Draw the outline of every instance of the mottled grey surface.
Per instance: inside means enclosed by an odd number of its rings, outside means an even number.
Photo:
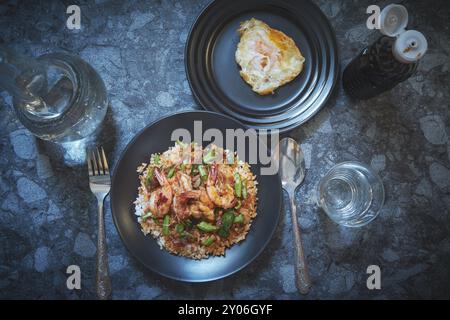
[[[289,215],[285,214],[270,245],[257,260],[244,270],[226,279],[206,284],[186,284],[162,278],[144,269],[125,249],[113,224],[108,200],[106,206],[106,226],[114,299],[220,298],[244,299],[249,298],[303,299],[330,298],[450,298],[450,144],[449,140],[450,118],[450,49],[449,6],[439,1],[403,1],[410,11],[410,27],[420,30],[427,36],[429,47],[416,75],[387,93],[365,102],[352,102],[338,85],[336,94],[314,119],[290,134],[300,140],[306,154],[308,170],[305,182],[297,194],[303,238],[314,285],[308,297],[299,297],[294,284],[292,238]],[[96,68],[106,83],[111,104],[99,141],[106,147],[112,166],[133,135],[151,121],[180,110],[200,109],[191,94],[185,75],[183,50],[189,27],[207,1],[104,1],[81,5],[83,29],[72,32],[65,27],[67,1],[18,3],[5,1],[0,4],[0,27],[2,40],[20,52],[35,55],[63,49],[79,54]],[[76,163],[84,158],[81,149],[73,147],[63,154],[52,145],[35,139],[19,123],[12,110],[10,97],[3,92],[0,102],[0,298],[57,298],[80,299],[95,298],[96,200],[89,192],[86,169]],[[314,189],[320,179],[331,166],[343,160],[358,160],[371,164],[379,173],[386,187],[386,204],[380,216],[368,226],[358,229],[347,229],[332,223],[314,203]],[[374,1],[333,1],[317,0],[318,4],[329,18],[336,32],[343,66],[378,34],[365,28],[365,8]],[[65,268],[72,264],[80,265],[82,272],[82,290],[67,291]],[[382,290],[369,291],[366,287],[366,267],[372,264],[380,265],[382,272]]]

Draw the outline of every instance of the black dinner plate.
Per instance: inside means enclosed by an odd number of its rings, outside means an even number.
[[[202,131],[212,128],[218,129],[225,135],[225,129],[246,129],[241,123],[227,116],[207,111],[195,111],[175,114],[161,119],[149,125],[137,134],[128,145],[121,156],[114,170],[111,192],[111,205],[114,222],[122,240],[130,252],[143,264],[150,269],[164,276],[181,281],[196,282],[210,281],[228,276],[242,269],[257,257],[263,250],[271,238],[276,228],[280,214],[282,194],[280,181],[278,175],[260,175],[261,163],[251,165],[252,171],[257,176],[258,188],[258,198],[257,215],[245,240],[226,250],[225,256],[194,260],[174,255],[166,251],[160,249],[155,239],[142,233],[134,212],[134,202],[137,196],[137,191],[139,183],[136,168],[142,163],[147,161],[152,153],[165,151],[175,143],[171,141],[172,132],[176,129],[187,129],[193,137],[194,133],[194,121],[202,120]],[[206,141],[203,146],[209,145]]]
[[[195,98],[205,109],[220,112],[231,116],[251,127],[265,129],[278,129],[283,132],[298,126],[312,117],[325,103],[331,94],[339,74],[338,52],[334,32],[327,18],[316,5],[306,0],[217,0],[210,3],[201,13],[191,28],[185,51],[185,63],[187,76]],[[239,40],[238,29],[240,23],[253,17],[262,20],[274,28],[282,31],[293,39],[305,58],[304,69],[295,80],[277,89],[273,95],[261,96],[252,91],[250,86],[241,79],[238,65],[235,61],[235,53]]]

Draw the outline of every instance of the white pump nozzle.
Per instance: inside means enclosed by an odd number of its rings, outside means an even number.
[[[408,23],[408,14],[407,10],[404,6],[395,4],[390,4],[384,8],[381,12],[380,17],[380,32],[387,36],[394,37],[405,31],[405,29]]]
[[[396,40],[393,47],[393,53],[396,59],[404,63],[412,63],[417,61],[424,55],[426,51],[428,46],[427,41],[423,34],[415,30],[409,30],[400,34]]]
[[[408,23],[408,14],[407,10],[404,6],[396,4],[387,5],[381,12],[380,17],[380,32],[384,35],[397,38],[392,49],[396,59],[403,63],[412,63],[418,61],[425,53],[428,46],[427,41],[423,34],[415,30],[410,30],[406,31],[406,27]]]

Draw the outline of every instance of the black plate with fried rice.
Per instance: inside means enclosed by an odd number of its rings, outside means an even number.
[[[239,122],[227,116],[207,111],[193,111],[175,114],[158,120],[142,129],[128,144],[114,168],[111,191],[111,206],[114,222],[122,241],[133,256],[149,269],[166,277],[178,280],[192,282],[202,282],[216,280],[230,275],[242,269],[259,256],[270,240],[277,226],[280,214],[282,197],[281,184],[278,175],[260,175],[260,169],[264,166],[260,163],[252,164],[250,169],[257,187],[256,215],[249,226],[244,239],[238,243],[234,244],[224,250],[225,255],[220,255],[222,250],[211,252],[216,246],[205,246],[207,258],[201,259],[195,259],[163,250],[154,238],[143,233],[141,225],[136,216],[136,201],[141,183],[139,176],[145,171],[137,172],[136,169],[144,163],[148,164],[150,155],[164,152],[175,144],[171,139],[172,132],[176,129],[182,128],[194,135],[194,121],[202,121],[202,132],[214,128],[220,130],[225,137],[225,129],[248,129]],[[178,222],[170,223],[170,232],[176,232]],[[235,217],[241,216],[234,203]],[[193,222],[200,223],[205,217],[200,216],[199,220]],[[211,142],[206,142],[201,146],[205,148]],[[208,222],[217,225],[217,220]],[[223,239],[215,240],[220,245]],[[195,258],[204,257],[202,253]],[[234,226],[239,227],[238,223],[233,223]],[[224,249],[228,246],[223,242]],[[242,158],[248,160],[248,155]],[[164,174],[170,174],[165,169]]]

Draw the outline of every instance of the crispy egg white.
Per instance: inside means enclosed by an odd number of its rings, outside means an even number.
[[[265,95],[273,93],[275,89],[291,81],[297,77],[302,70],[305,59],[293,40],[282,32],[272,28],[262,21],[252,18],[252,19],[242,22],[238,31],[240,35],[240,40],[235,55],[235,59],[241,68],[240,75],[252,88],[252,90],[261,95]]]

